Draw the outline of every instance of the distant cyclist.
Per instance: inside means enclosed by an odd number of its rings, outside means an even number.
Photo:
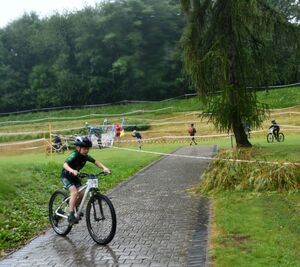
[[[101,168],[105,172],[110,173],[110,170],[100,162],[96,160],[89,155],[88,156],[89,150],[92,146],[92,143],[89,137],[77,137],[75,141],[76,150],[74,151],[68,156],[63,165],[63,169],[61,173],[61,178],[65,188],[69,190],[71,195],[69,203],[69,208],[70,214],[68,218],[69,223],[72,224],[76,223],[76,218],[74,212],[75,207],[77,202],[78,204],[83,196],[78,194],[78,189],[81,185],[81,181],[77,176],[79,172],[85,165],[87,161],[94,163],[97,167]]]
[[[249,139],[250,137],[251,129],[250,122],[247,120],[245,124],[246,132],[248,136]]]
[[[280,129],[279,125],[277,124],[275,120],[273,120],[271,121],[272,125],[268,128],[271,129],[272,129],[272,131],[276,139],[278,139],[278,137]]]
[[[56,149],[60,149],[62,145],[62,141],[60,137],[61,136],[55,135],[53,143],[53,147]]]
[[[139,149],[143,148],[142,147],[142,135],[138,132],[135,130],[132,132],[132,136],[137,138],[137,142],[139,143]]]

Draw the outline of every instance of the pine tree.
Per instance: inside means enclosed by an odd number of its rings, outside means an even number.
[[[244,129],[244,123],[248,120],[252,127],[259,127],[268,113],[267,106],[258,102],[254,88],[261,86],[278,82],[280,78],[276,72],[276,65],[279,64],[277,54],[281,47],[288,47],[294,53],[299,53],[299,27],[288,22],[285,18],[269,5],[267,0],[181,0],[182,6],[187,18],[186,28],[182,36],[182,42],[184,53],[185,70],[199,93],[200,97],[204,100],[209,118],[219,131],[233,130],[238,147],[243,146],[251,146]]]

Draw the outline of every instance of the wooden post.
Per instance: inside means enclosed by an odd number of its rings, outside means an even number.
[[[50,122],[49,125],[49,136],[50,150],[50,154],[52,160],[52,151],[53,153],[52,148],[52,127]]]
[[[45,147],[45,153],[47,156],[47,142],[45,132],[43,132],[43,136]]]
[[[233,147],[233,134],[230,134],[231,146],[232,149]]]

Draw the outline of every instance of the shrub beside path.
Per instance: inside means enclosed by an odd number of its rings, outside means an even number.
[[[51,229],[44,234],[36,238],[23,248],[8,256],[0,262],[0,266],[112,266],[207,266],[207,248],[209,213],[209,203],[207,199],[191,195],[187,190],[198,183],[200,176],[207,166],[208,162],[200,159],[184,158],[166,156],[136,174],[128,181],[121,184],[108,193],[115,207],[118,221],[116,236],[110,244],[105,247],[95,244],[88,234],[84,218],[79,224],[74,226],[70,234],[66,237],[57,236]],[[173,153],[194,156],[211,156],[215,154],[215,147],[192,146],[180,148]]]

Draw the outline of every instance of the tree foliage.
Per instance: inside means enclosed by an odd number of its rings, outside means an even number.
[[[286,18],[288,20],[292,22],[300,23],[300,1],[298,0],[268,0],[268,3],[278,11],[282,13]]]
[[[182,0],[182,5],[187,17],[187,23],[182,39],[184,54],[185,69],[195,87],[206,103],[211,120],[219,130],[223,131],[229,129],[233,130],[238,145],[250,146],[244,131],[243,123],[247,120],[255,127],[260,126],[266,113],[266,107],[257,102],[255,91],[248,86],[256,87],[284,82],[289,82],[299,78],[300,69],[299,54],[299,27],[290,23],[286,18],[269,5],[267,1],[259,0],[245,0],[241,1],[231,0]],[[213,97],[213,92],[223,92],[217,97]]]
[[[179,41],[184,25],[184,21],[179,2],[168,0],[151,0],[147,1],[137,0],[100,2],[95,8],[88,7],[81,11],[75,13],[55,14],[48,18],[40,19],[35,13],[27,14],[0,30],[0,111],[10,111],[40,107],[46,107],[66,105],[80,105],[116,101],[126,99],[144,99],[155,100],[190,92],[191,90],[182,73],[182,62]]]

